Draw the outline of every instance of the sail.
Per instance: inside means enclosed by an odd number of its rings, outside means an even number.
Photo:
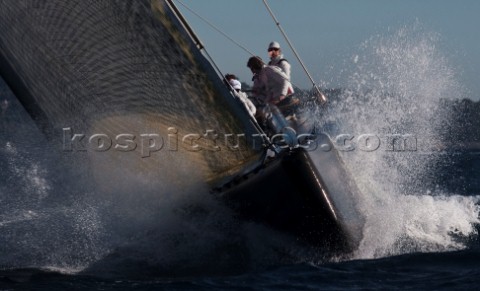
[[[76,153],[87,158],[95,174],[115,168],[122,175],[141,172],[153,179],[181,160],[209,181],[217,180],[236,171],[247,163],[258,159],[259,150],[253,137],[257,132],[246,112],[232,96],[164,0],[90,0],[74,1],[52,0],[3,0],[0,5],[0,73],[29,113],[50,139],[62,144],[62,150]],[[168,166],[163,166],[167,153],[170,158]]]

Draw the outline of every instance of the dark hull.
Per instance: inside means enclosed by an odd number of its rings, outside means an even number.
[[[358,190],[353,187],[343,163],[334,150],[321,152],[323,167],[315,163],[311,153],[302,148],[298,148],[282,154],[276,159],[244,176],[239,177],[218,190],[220,198],[237,211],[241,218],[267,224],[277,230],[290,234],[302,242],[315,246],[332,253],[347,253],[356,249],[362,237],[361,232],[363,220],[354,203],[358,197]],[[337,183],[330,182],[333,173]]]

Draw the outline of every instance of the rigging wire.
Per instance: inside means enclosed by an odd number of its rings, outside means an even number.
[[[179,3],[186,9],[195,15],[215,30],[221,34],[239,47],[252,56],[256,55],[253,53],[244,46],[232,38],[216,26],[207,19],[203,17],[189,7],[180,0],[177,0],[178,4]]]
[[[323,103],[325,103],[327,100],[326,96],[323,94],[315,83],[313,79],[301,59],[299,55],[291,43],[285,32],[281,26],[267,2],[267,0],[263,0],[263,2],[274,21],[277,26],[288,44],[299,62],[310,80],[311,81],[316,92]]]
[[[313,80],[311,76],[294,48],[279,23],[268,5],[265,0],[264,1],[267,8],[286,40],[292,50],[312,83],[315,91],[314,95],[316,95],[320,102],[322,104],[326,103],[327,100],[325,96],[320,90]],[[246,52],[251,56],[257,56],[249,50],[244,46],[232,38],[211,22],[193,10],[180,0],[175,0],[182,6],[200,19],[212,28],[218,32],[233,43]],[[197,38],[195,34],[187,24],[185,19],[183,19],[184,25],[186,25],[189,32],[200,50],[203,50],[210,62],[212,64],[223,79],[226,80],[226,79],[222,72],[199,39]],[[276,147],[269,139],[264,140],[267,148],[269,148],[277,152],[278,149]],[[253,118],[252,120],[253,124],[259,131],[263,133],[263,130],[256,120]],[[173,3],[174,0],[167,0],[175,6]],[[289,80],[293,87],[295,85]],[[177,11],[179,15],[181,15],[179,11]],[[266,136],[262,133],[262,137]]]
[[[208,52],[205,47],[198,38],[195,34],[176,6],[172,0],[167,0],[167,2],[173,11],[180,20],[182,24],[200,50],[202,50],[212,65],[223,80],[227,81],[225,76],[220,69]],[[275,146],[266,136],[261,126],[260,126],[255,118],[251,117],[247,111],[247,114],[253,125],[261,134],[262,139],[265,144],[266,148],[269,148],[275,151],[277,150]],[[179,0],[177,0],[181,5],[214,27],[212,24],[189,8]],[[226,37],[241,47],[249,53],[253,55],[252,53],[228,36],[217,28],[214,28],[221,33]],[[234,88],[229,84],[230,89],[231,90]],[[266,149],[264,155],[267,153]],[[228,82],[225,83],[230,84]]]
[[[327,101],[325,94],[320,90],[311,76],[307,69],[296,50],[293,46],[279,22],[273,13],[266,0],[263,1],[268,11],[272,17],[297,59],[298,60],[307,76],[310,80],[313,86],[314,94],[318,96],[322,104]],[[204,22],[223,36],[242,49],[246,52],[251,56],[257,56],[244,46],[235,40],[226,33],[219,28],[210,21],[196,12],[187,5],[180,0],[176,0],[177,2]],[[208,58],[212,61],[214,60],[208,55],[203,44],[199,44],[201,49],[204,49],[207,54]],[[297,87],[294,83],[289,80],[293,87]],[[215,65],[219,71],[218,67]]]
[[[186,30],[189,35],[193,41],[197,46],[199,50],[203,50],[205,55],[214,68],[220,76],[222,76],[225,80],[225,78],[222,72],[218,66],[208,52],[203,44],[198,38],[189,25],[174,3],[173,0],[167,0],[167,3],[171,9],[179,19],[181,24]],[[180,2],[180,0],[177,1]]]
[[[251,56],[256,57],[256,55],[243,45],[238,42],[231,37],[226,33],[223,31],[210,21],[196,12],[191,8],[180,0],[176,0],[178,3],[212,28],[218,32],[237,46],[242,49],[246,52]],[[207,56],[217,69],[218,72],[223,76],[220,70],[217,66],[213,60],[213,59],[208,53],[204,45],[199,42],[199,39],[197,44],[199,48],[204,50],[207,55]],[[291,84],[293,87],[300,88],[290,80],[288,80]],[[268,65],[262,60],[261,60],[263,64]],[[319,91],[318,89],[317,87],[317,91]]]

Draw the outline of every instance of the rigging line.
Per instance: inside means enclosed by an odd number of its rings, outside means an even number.
[[[194,43],[196,44],[199,49],[204,51],[204,53],[209,61],[220,76],[224,76],[222,72],[208,52],[205,47],[198,38],[183,16],[174,3],[173,0],[167,0],[166,2],[172,11],[179,20],[180,21],[182,26],[184,27]]]
[[[249,50],[244,46],[239,43],[229,36],[224,32],[217,27],[207,19],[203,17],[185,4],[180,0],[175,0],[186,9],[192,13],[203,21],[226,38],[245,51],[251,56],[255,56],[256,58],[256,55]],[[197,41],[198,42],[197,44],[200,48],[204,50],[207,55],[209,59],[214,65],[220,73],[223,77],[223,75],[220,70],[215,63],[212,58],[208,53],[204,45]],[[291,81],[286,78],[285,79],[289,81],[293,87],[299,88],[299,86],[298,86]],[[268,63],[267,63],[262,60],[261,60],[264,65],[268,65]],[[316,91],[319,91],[318,87]]]
[[[185,4],[180,0],[175,0],[179,3],[186,9],[195,15],[199,18],[206,23],[215,30],[221,34],[236,45],[245,51],[252,56],[255,56],[255,54],[253,53],[244,46],[229,36],[224,32],[208,20],[197,13]]]
[[[187,30],[193,40],[196,44],[200,50],[202,50],[209,61],[220,76],[223,80],[227,81],[225,76],[210,55],[205,47],[198,38],[193,31],[186,21],[183,16],[173,2],[173,0],[166,0],[169,6],[180,20],[185,29]],[[275,147],[267,137],[266,139],[266,135],[261,127],[258,123],[255,118],[251,117],[247,111],[247,114],[254,127],[260,132],[263,140],[268,148],[273,148]],[[196,15],[200,17],[200,16],[187,7],[179,0],[177,0],[179,3]],[[234,89],[230,85],[231,90]],[[235,96],[234,98],[238,100]]]
[[[317,92],[318,93],[320,98],[323,103],[327,101],[327,97],[323,94],[315,83],[313,79],[301,59],[297,52],[291,43],[285,32],[281,26],[280,23],[275,16],[273,12],[269,6],[267,2],[267,0],[263,0],[263,2],[272,18],[282,34],[289,46],[292,50],[297,59],[300,63],[305,72],[312,83],[314,88]]]
[[[199,49],[203,50],[207,57],[210,62],[214,67],[223,79],[226,81],[225,75],[222,72],[208,52],[205,47],[196,36],[194,32],[186,22],[186,20],[182,17],[181,17],[184,24],[199,48]],[[205,22],[220,33],[225,37],[231,41],[244,50],[252,56],[256,56],[246,48],[234,40],[222,31],[209,21],[194,11],[186,5],[180,0],[176,0],[178,3]],[[254,126],[261,134],[262,138],[266,145],[266,148],[269,148],[277,152],[276,146],[269,140],[261,127],[255,118],[250,118],[250,119]],[[173,2],[175,0],[168,0],[172,5],[175,9],[179,17],[182,14],[178,11]],[[295,85],[291,82],[292,86]],[[266,65],[263,61],[261,62]],[[246,114],[250,115],[249,113]]]

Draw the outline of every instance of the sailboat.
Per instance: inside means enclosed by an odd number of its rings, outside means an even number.
[[[25,109],[59,152],[59,156],[87,169],[99,193],[113,193],[127,189],[135,191],[147,185],[149,189],[165,189],[165,180],[180,185],[188,183],[189,175],[201,176],[215,197],[230,206],[241,218],[264,224],[308,244],[333,252],[350,252],[357,247],[362,237],[363,219],[356,205],[359,192],[327,134],[316,133],[313,139],[315,143],[327,146],[331,150],[319,152],[297,143],[278,150],[275,158],[267,161],[265,154],[271,144],[255,121],[225,85],[212,60],[206,57],[203,46],[172,0],[39,1],[33,0],[4,0],[0,7],[0,74]]]

